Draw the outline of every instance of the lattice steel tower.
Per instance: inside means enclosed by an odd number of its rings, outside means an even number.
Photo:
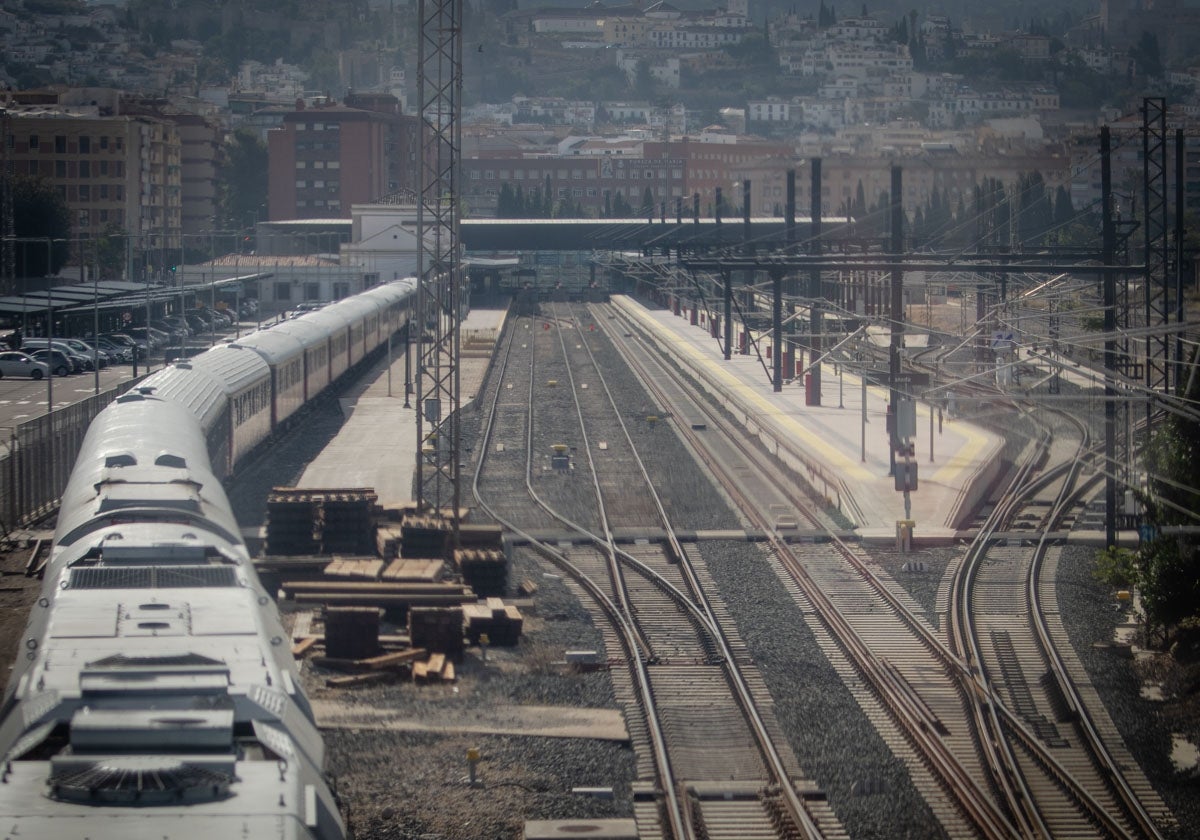
[[[1169,391],[1170,351],[1171,340],[1165,329],[1174,305],[1168,268],[1169,250],[1166,102],[1164,98],[1146,97],[1143,104],[1144,222],[1145,262],[1144,290],[1145,294],[1145,324],[1147,328],[1145,384],[1150,391],[1165,394]],[[1153,421],[1153,399],[1147,402],[1147,421]]]
[[[418,92],[421,124],[420,183],[418,207],[418,266],[419,288],[414,322],[418,331],[418,362],[415,387],[418,398],[417,439],[417,500],[424,509],[451,509],[453,540],[456,546],[460,497],[459,474],[460,429],[459,412],[459,341],[463,301],[458,206],[461,140],[462,42],[462,0],[419,0]]]

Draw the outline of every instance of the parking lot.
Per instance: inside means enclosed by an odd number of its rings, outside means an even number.
[[[57,409],[110,389],[134,377],[134,366],[127,362],[110,366],[98,371],[87,371],[64,376],[52,376],[37,380],[7,376],[0,379],[0,434],[7,440],[9,428],[44,414],[52,407]],[[255,329],[256,322],[248,322],[213,330],[155,348],[149,353],[149,371],[144,360],[138,360],[137,377],[162,368],[167,361],[181,355],[194,355],[215,343]]]

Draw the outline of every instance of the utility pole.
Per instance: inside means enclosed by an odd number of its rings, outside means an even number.
[[[1100,138],[1102,205],[1103,325],[1105,337],[1104,348],[1105,383],[1104,457],[1103,468],[1105,479],[1105,547],[1116,546],[1116,502],[1117,496],[1115,447],[1116,425],[1116,391],[1114,384],[1116,361],[1116,344],[1114,339],[1116,322],[1116,279],[1112,267],[1115,251],[1115,230],[1112,213],[1112,196],[1110,128],[1102,125]]]
[[[891,329],[889,363],[889,403],[892,413],[892,426],[889,438],[889,475],[894,475],[896,466],[895,456],[897,439],[896,426],[899,392],[898,383],[901,367],[901,350],[904,329],[903,310],[903,270],[898,264],[891,269],[890,307],[889,316]],[[903,249],[902,169],[898,164],[891,167],[891,237],[890,250],[897,260],[901,257]]]

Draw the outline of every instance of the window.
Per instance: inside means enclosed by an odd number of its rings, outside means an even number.
[[[99,145],[102,150],[107,150],[109,147],[109,137],[107,135],[99,137]]]
[[[125,173],[124,171],[125,167],[123,161],[117,161],[115,164],[115,176],[119,178],[123,178]]]
[[[102,160],[99,164],[99,173],[101,177],[107,177],[109,173],[109,168],[108,161]]]
[[[79,185],[79,201],[90,201],[90,189],[89,185]]]
[[[307,166],[307,161],[300,160],[296,162],[296,168],[299,170],[305,169]]]
[[[307,180],[300,179],[296,179],[295,184],[296,188],[301,189],[306,188],[308,184]]]
[[[67,140],[66,136],[60,135],[56,135],[55,140],[55,153],[60,154],[65,154],[67,150]]]
[[[275,285],[275,299],[282,301],[290,301],[291,297],[291,290],[290,283],[286,282],[277,282]]]
[[[326,162],[326,167],[329,169],[340,169],[340,161],[330,161]]]
[[[313,162],[313,169],[325,169],[325,161],[318,160]]]
[[[39,135],[33,134],[29,136],[28,144],[30,150],[39,149]]]
[[[55,178],[63,178],[67,177],[67,172],[66,161],[62,160],[55,160]]]
[[[79,153],[83,154],[87,154],[91,152],[90,136],[79,136]]]
[[[304,286],[304,300],[309,301],[316,301],[320,299],[319,283],[311,282],[306,282]]]
[[[79,178],[91,178],[90,161],[79,161]]]
[[[121,184],[116,187],[116,192],[115,199],[118,201],[124,201],[124,188]]]
[[[314,180],[310,185],[315,188],[320,189],[325,187],[325,180]]]
[[[109,188],[107,184],[103,184],[99,186],[99,196],[101,200],[107,200],[109,197]]]

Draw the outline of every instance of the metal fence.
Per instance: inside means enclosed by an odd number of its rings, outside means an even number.
[[[13,427],[7,442],[7,451],[0,453],[0,535],[14,528],[28,527],[53,512],[57,507],[88,427],[96,415],[122,394],[139,383],[140,379],[124,382],[114,388]]]

